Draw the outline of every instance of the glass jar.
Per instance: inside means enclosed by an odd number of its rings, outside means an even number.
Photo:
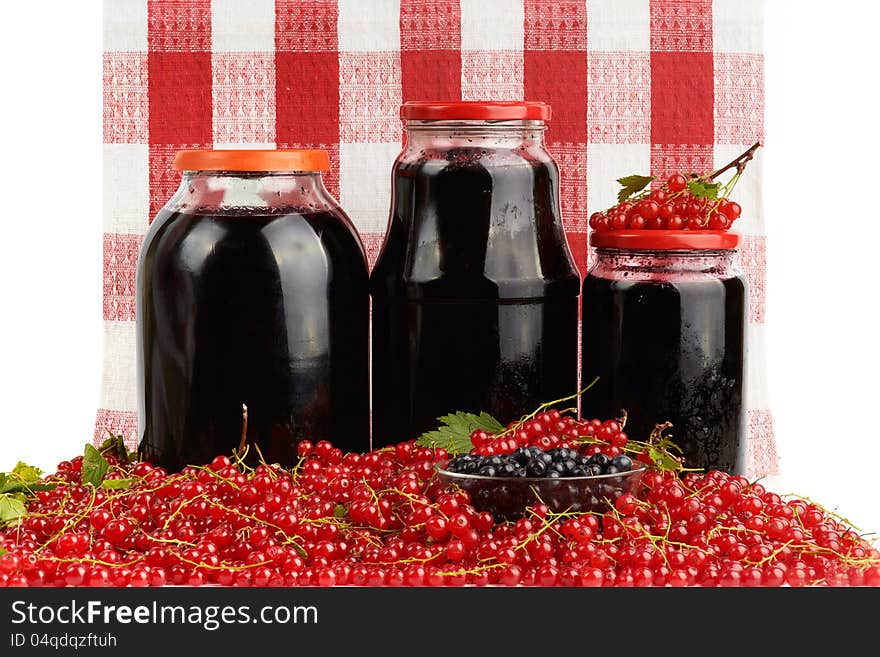
[[[591,234],[591,245],[596,247],[596,259],[583,284],[582,379],[585,385],[598,376],[598,382],[581,399],[584,417],[611,418],[627,412],[626,431],[632,439],[647,440],[657,423],[672,422],[669,432],[682,451],[687,467],[723,470],[733,474],[744,474],[746,449],[744,392],[748,287],[738,260],[739,236],[728,231],[605,231]]]
[[[146,459],[172,470],[187,464],[200,464],[239,447],[245,422],[247,443],[256,444],[266,461],[290,465],[297,461],[296,446],[300,440],[330,439],[341,449],[364,451],[369,447],[368,344],[369,299],[368,274],[363,248],[354,227],[324,186],[320,172],[330,168],[326,151],[181,151],[173,164],[183,174],[180,187],[153,221],[140,250],[137,286],[137,331],[140,451]]]
[[[384,245],[372,274],[373,447],[413,438],[437,426],[437,417],[454,411],[487,412],[506,423],[532,410],[541,403],[571,395],[577,390],[577,316],[579,276],[568,247],[559,208],[558,167],[542,142],[550,107],[540,102],[457,102],[453,103],[405,103],[400,110],[405,123],[405,144],[394,164],[390,218]]]

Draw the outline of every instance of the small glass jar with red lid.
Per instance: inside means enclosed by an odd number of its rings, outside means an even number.
[[[746,465],[745,374],[748,287],[738,259],[739,235],[726,231],[696,230],[626,230],[593,232],[590,239],[597,258],[584,281],[582,303],[582,382],[587,383],[598,377],[596,384],[582,397],[582,413],[589,417],[618,417],[624,410],[627,415],[626,432],[634,439],[647,440],[657,423],[672,422],[668,432],[682,451],[687,467],[723,470],[733,474],[744,474]]]
[[[515,101],[507,102],[411,102],[401,106],[406,141],[393,166],[390,217],[383,248],[371,276],[372,299],[373,447],[413,438],[436,427],[438,417],[455,411],[488,412],[504,423],[518,419],[543,402],[573,395],[577,390],[577,324],[579,276],[568,247],[559,207],[559,169],[543,142],[551,107],[541,102]]]
[[[137,334],[140,450],[144,458],[170,469],[202,463],[238,448],[246,424],[245,443],[257,445],[266,461],[290,465],[296,462],[298,441],[328,439],[344,450],[365,451],[369,445],[368,339],[369,305],[368,272],[363,248],[353,225],[323,184],[322,173],[330,167],[326,150],[215,150],[178,152],[173,166],[181,173],[181,185],[154,220],[141,247],[137,285]]]

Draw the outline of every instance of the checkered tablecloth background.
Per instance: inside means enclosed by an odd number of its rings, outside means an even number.
[[[613,204],[617,177],[636,172],[704,171],[728,161],[763,135],[762,1],[754,0],[104,0],[104,303],[105,357],[102,400],[96,423],[96,441],[111,427],[134,444],[136,432],[135,343],[135,270],[139,245],[151,219],[179,184],[170,160],[179,148],[315,147],[329,150],[333,165],[325,182],[358,227],[372,263],[377,255],[387,223],[391,164],[402,143],[398,107],[404,100],[475,99],[526,99],[550,102],[554,114],[546,140],[562,171],[562,209],[569,240],[582,274],[587,270],[587,213]],[[752,476],[774,472],[777,462],[764,376],[765,246],[761,199],[762,172],[760,155],[736,189],[745,216],[736,225],[744,235],[742,257],[750,286],[748,397]]]

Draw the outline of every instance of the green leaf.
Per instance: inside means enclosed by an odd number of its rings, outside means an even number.
[[[346,515],[348,508],[346,505],[341,504],[337,504],[334,508],[333,515],[337,518],[342,518]]]
[[[108,428],[109,437],[98,447],[98,451],[103,455],[112,454],[124,462],[132,462],[131,453],[127,449],[125,444],[123,435],[115,435]]]
[[[42,477],[43,471],[36,467],[28,465],[21,461],[19,461],[12,471],[11,474],[16,476],[21,482],[30,483],[39,481]]]
[[[85,484],[91,484],[96,487],[100,486],[106,473],[109,469],[109,463],[97,449],[90,444],[86,444],[84,451],[82,469],[82,482]]]
[[[23,502],[15,497],[11,494],[4,494],[0,496],[0,522],[7,523],[15,521],[27,515],[27,509]]]
[[[100,487],[105,489],[114,490],[126,489],[130,488],[134,479],[130,478],[122,478],[118,479],[106,479],[101,482]]]
[[[58,484],[50,483],[26,483],[7,480],[4,475],[0,475],[0,494],[13,493],[31,493],[39,491],[54,490]]]
[[[492,416],[482,411],[479,415],[462,412],[455,413],[443,416],[437,419],[442,424],[436,430],[424,433],[416,440],[416,444],[422,446],[444,448],[452,455],[469,452],[473,446],[470,440],[471,432],[481,429],[493,434],[497,434],[503,432],[505,428]]]
[[[652,181],[656,178],[652,176],[635,175],[631,175],[617,179],[617,182],[621,184],[622,188],[618,193],[618,202],[622,202],[645,188]]]
[[[714,183],[703,180],[695,179],[690,179],[687,184],[689,191],[697,198],[705,198],[713,200],[717,200],[720,187],[720,183]]]
[[[669,454],[655,447],[651,447],[649,450],[649,456],[654,464],[661,469],[666,470],[677,471],[681,469],[681,464]]]
[[[0,556],[4,555],[7,551],[5,548],[1,547],[0,548]]]
[[[42,471],[38,468],[19,462],[11,472],[7,473],[0,473],[0,494],[15,493],[30,493],[41,490],[51,490],[58,485],[41,482]]]

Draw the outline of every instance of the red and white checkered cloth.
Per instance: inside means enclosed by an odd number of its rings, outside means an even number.
[[[551,103],[554,115],[547,133],[548,146],[562,169],[562,209],[570,243],[582,274],[587,271],[587,213],[614,204],[617,176],[648,172],[661,177],[672,171],[705,171],[726,162],[763,136],[762,0],[106,0],[104,40],[104,282],[105,358],[102,400],[96,423],[96,441],[111,427],[135,444],[135,271],[138,248],[150,220],[179,185],[169,162],[179,148],[314,147],[328,149],[333,163],[326,184],[358,227],[372,264],[382,243],[389,209],[391,164],[400,149],[402,131],[397,109],[403,101],[450,99],[531,99]],[[742,255],[750,286],[748,396],[752,476],[775,472],[777,461],[764,375],[765,245],[761,200],[762,164],[759,156],[735,191],[744,213],[736,227],[744,234]]]

